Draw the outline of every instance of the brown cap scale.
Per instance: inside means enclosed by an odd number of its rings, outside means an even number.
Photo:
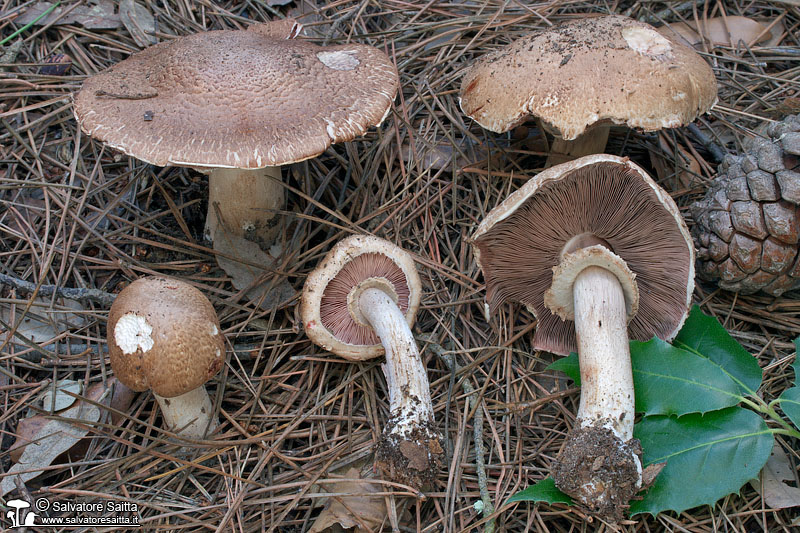
[[[419,487],[427,484],[435,478],[444,455],[434,423],[433,409],[426,372],[411,330],[421,297],[421,284],[410,254],[391,243],[377,237],[356,235],[342,240],[333,248],[308,277],[304,287],[300,310],[306,333],[313,342],[334,353],[351,360],[365,360],[385,354],[386,362],[383,366],[389,390],[390,416],[378,448],[377,463],[392,479]]]
[[[317,156],[334,143],[352,140],[383,120],[389,110],[399,85],[396,68],[384,53],[367,45],[353,44],[322,47],[306,41],[293,39],[300,27],[292,21],[280,20],[240,30],[209,31],[183,37],[147,48],[103,72],[87,79],[74,100],[74,113],[83,131],[112,147],[151,164],[251,170],[284,165]],[[277,183],[272,194],[281,196],[280,206],[271,209],[283,209],[283,190],[279,173],[261,181]]]
[[[710,67],[693,49],[664,37],[649,25],[626,17],[613,15],[583,19],[538,31],[478,60],[467,70],[462,82],[460,101],[462,111],[485,128],[498,133],[507,131],[531,117],[540,118],[556,137],[569,141],[577,139],[589,127],[598,123],[622,124],[647,131],[684,125],[710,109],[717,100],[716,80]],[[606,143],[604,139],[599,148],[600,152]]]
[[[526,183],[488,214],[472,238],[475,256],[487,282],[487,299],[493,309],[506,300],[522,302],[539,319],[533,347],[565,355],[577,350],[580,358],[582,387],[578,421],[553,471],[557,485],[600,515],[617,521],[628,502],[641,486],[641,465],[633,438],[634,396],[628,342],[629,337],[648,341],[653,335],[668,340],[676,335],[688,313],[694,282],[694,250],[689,233],[672,199],[642,169],[627,159],[606,155],[592,155],[549,168]]]
[[[222,369],[225,356],[224,340],[216,313],[208,300],[199,290],[180,280],[163,277],[145,277],[132,282],[116,298],[109,313],[107,339],[111,364],[117,378],[125,385],[136,391],[152,390],[160,404],[168,426],[189,438],[202,438],[208,424],[212,431],[217,422],[211,418],[211,404],[203,385]]]

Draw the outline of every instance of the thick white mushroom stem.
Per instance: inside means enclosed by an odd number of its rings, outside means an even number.
[[[213,241],[217,233],[218,226],[222,223],[232,234],[256,242],[265,250],[273,244],[279,232],[280,222],[277,211],[283,210],[285,205],[285,190],[281,181],[281,167],[268,167],[260,169],[250,170],[242,169],[214,168],[209,175],[209,200],[206,224],[206,236]]]
[[[598,422],[612,430],[624,443],[633,437],[634,402],[634,388],[627,330],[627,313],[624,295],[621,284],[615,275],[602,267],[590,266],[579,273],[573,285],[573,293],[575,312],[575,326],[580,365],[581,383],[581,395],[577,418],[582,427],[591,426]]]
[[[563,138],[556,136],[551,143],[550,150],[545,166],[547,168],[588,155],[599,154],[604,152],[610,132],[610,125],[606,124],[601,124],[590,127],[582,134],[573,140],[564,140]]]
[[[435,477],[443,452],[434,423],[433,409],[427,374],[411,331],[399,307],[388,294],[378,288],[366,288],[359,297],[359,310],[374,330],[385,350],[386,362],[382,367],[386,377],[389,390],[390,418],[384,429],[381,443],[378,448],[378,463],[393,478],[418,486],[423,486]]]
[[[634,388],[627,330],[627,312],[624,292],[617,275],[599,266],[589,266],[578,273],[573,286],[574,317],[580,365],[581,385],[580,405],[577,417],[578,426],[570,433],[553,472],[553,477],[557,486],[600,516],[611,521],[621,520],[629,501],[642,487],[642,473],[639,442],[633,439],[634,399]]]
[[[205,387],[201,386],[187,393],[176,397],[166,398],[154,393],[156,399],[161,409],[165,424],[172,431],[183,437],[196,440],[204,439],[207,434],[213,432],[219,424],[217,418],[212,416],[213,408]]]

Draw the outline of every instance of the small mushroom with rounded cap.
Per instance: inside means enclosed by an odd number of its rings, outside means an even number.
[[[345,239],[336,244],[307,279],[304,287],[300,310],[306,333],[314,343],[349,360],[360,361],[378,357],[385,353],[386,363],[382,366],[389,390],[390,418],[384,429],[377,453],[377,464],[397,481],[420,487],[433,481],[442,462],[444,453],[434,421],[433,408],[427,375],[411,330],[421,298],[421,282],[410,255],[392,243],[376,237],[356,235]]]
[[[648,340],[654,336],[670,341],[677,334],[688,313],[694,285],[694,249],[688,230],[673,200],[642,169],[627,159],[606,155],[591,155],[549,168],[528,181],[488,214],[471,239],[475,255],[487,283],[487,299],[493,310],[506,300],[521,302],[539,319],[533,342],[534,348],[564,355],[577,350],[580,362],[581,395],[576,424],[554,466],[553,477],[558,487],[607,520],[619,520],[630,499],[641,489],[643,481],[639,442],[633,438],[634,391],[628,339]]]
[[[717,102],[716,79],[708,63],[691,48],[665,37],[650,25],[624,16],[613,15],[586,18],[537,31],[477,60],[465,73],[460,92],[460,109],[483,127],[497,133],[509,131],[532,116],[540,118],[546,129],[555,136],[547,166],[604,150],[612,122],[648,131],[685,126]]]
[[[151,276],[136,280],[122,290],[116,298],[110,310],[107,329],[107,340],[111,364],[117,378],[126,386],[136,391],[152,390],[161,410],[167,428],[187,438],[200,439],[218,427],[218,420],[213,415],[213,407],[204,386],[223,366],[225,354],[224,339],[221,333],[218,318],[210,302],[200,291],[187,283],[173,278]]]
[[[74,98],[74,112],[83,132],[127,154],[156,166],[184,166],[209,170],[209,208],[206,225],[207,236],[213,240],[218,226],[216,207],[230,232],[268,247],[278,233],[277,211],[286,208],[280,167],[321,155],[331,144],[352,140],[386,118],[399,86],[397,71],[387,55],[375,48],[357,43],[324,47],[295,38],[302,27],[291,19],[251,25],[247,30],[223,30],[203,32],[160,43],[135,54],[107,70],[88,78]]]

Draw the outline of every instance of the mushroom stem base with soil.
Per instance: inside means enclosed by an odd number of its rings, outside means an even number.
[[[627,319],[625,297],[620,281],[615,274],[600,266],[589,266],[578,274],[573,284],[574,316],[580,364],[581,386],[581,398],[576,423],[557,459],[552,475],[558,488],[576,499],[600,516],[615,521],[619,520],[632,497],[642,488],[641,450],[638,441],[633,439],[634,389],[627,331]]]
[[[223,168],[214,168],[209,175],[209,199],[205,233],[212,242],[217,234],[218,225],[222,225],[235,235],[245,238],[258,244],[264,249],[268,249],[274,242],[279,233],[280,219],[277,212],[285,208],[285,190],[281,181],[281,167],[266,167],[255,170]]]
[[[444,456],[439,434],[435,428],[432,404],[426,370],[422,362],[415,339],[399,307],[387,293],[377,288],[367,288],[359,296],[359,311],[374,330],[385,350],[386,363],[382,365],[389,389],[390,417],[384,429],[377,453],[377,463],[391,478],[416,486],[422,486],[429,483],[435,478]]]
[[[204,385],[186,393],[175,397],[166,398],[154,393],[156,399],[160,407],[165,424],[170,430],[185,438],[199,440],[205,438],[206,434],[214,431],[219,424],[216,418],[212,417],[213,407]]]

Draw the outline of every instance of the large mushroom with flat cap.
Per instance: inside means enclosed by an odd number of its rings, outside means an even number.
[[[107,328],[107,341],[112,368],[117,378],[126,386],[136,391],[152,390],[161,410],[167,428],[189,439],[201,439],[218,425],[209,396],[204,386],[223,366],[225,355],[224,341],[217,316],[210,302],[198,289],[178,279],[156,276],[150,276],[133,281],[118,294],[110,310]]]
[[[355,44],[321,47],[306,41],[293,39],[301,27],[290,19],[252,25],[248,29],[201,32],[149,47],[103,72],[87,79],[74,98],[74,112],[83,132],[127,154],[157,166],[175,165],[209,169],[209,211],[206,231],[212,240],[218,224],[215,206],[229,231],[268,246],[275,238],[278,211],[284,209],[285,197],[279,167],[320,155],[333,143],[351,140],[363,134],[369,127],[380,124],[388,113],[399,84],[396,69],[386,54],[370,46]]]
[[[717,84],[710,66],[691,48],[664,36],[650,25],[623,16],[613,15],[582,19],[537,31],[477,60],[464,74],[460,94],[460,109],[483,127],[497,133],[508,131],[531,117],[537,117],[555,138],[547,166],[604,150],[611,124],[621,124],[646,131],[677,127],[688,124],[701,114],[707,112],[717,102]]]
[[[547,169],[531,179],[488,214],[471,239],[475,255],[486,281],[488,303],[493,310],[506,301],[522,302],[538,319],[533,348],[565,355],[578,349],[581,377],[581,395],[577,420],[552,472],[557,486],[600,516],[618,521],[631,498],[643,485],[638,441],[633,439],[634,391],[628,339],[648,340],[654,336],[671,341],[687,317],[694,285],[694,251],[689,232],[673,200],[638,166],[626,159],[608,155],[591,155]]]
[[[376,237],[357,235],[345,239],[336,244],[307,279],[303,291],[300,310],[306,333],[314,343],[349,360],[362,361],[385,355],[386,363],[382,365],[389,391],[390,418],[383,431],[377,454],[377,463],[393,479],[419,488],[433,481],[442,462],[444,453],[435,425],[428,379],[416,342],[411,331],[420,302],[421,282],[410,255],[392,243]]]

